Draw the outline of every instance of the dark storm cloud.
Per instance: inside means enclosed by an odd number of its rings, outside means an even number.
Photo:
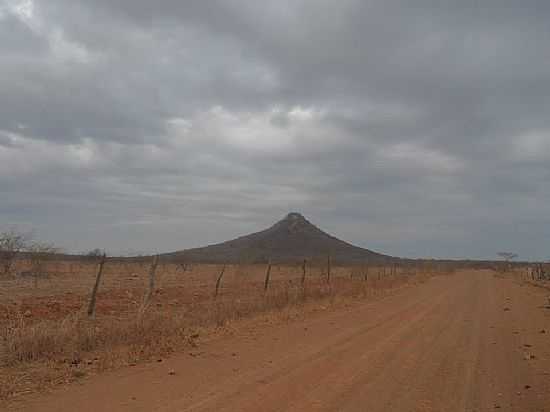
[[[291,210],[298,210],[342,238],[389,253],[414,256],[491,257],[499,250],[511,249],[526,257],[547,258],[548,232],[543,229],[550,211],[550,190],[545,183],[550,177],[550,48],[550,5],[545,1],[334,1],[260,2],[248,0],[214,1],[73,1],[0,0],[0,224],[34,227],[40,235],[74,250],[100,246],[117,251],[171,250],[220,240],[260,228]]]

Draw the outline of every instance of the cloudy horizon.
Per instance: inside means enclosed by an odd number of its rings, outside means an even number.
[[[397,257],[497,258],[497,252],[512,251],[524,259],[550,259],[550,31],[550,2],[535,0],[441,1],[371,0],[259,2],[248,0],[129,1],[0,0],[0,229],[33,230],[40,240],[50,241],[73,253],[99,247],[116,254],[170,251],[216,243],[265,228],[294,210],[327,232],[356,245]]]

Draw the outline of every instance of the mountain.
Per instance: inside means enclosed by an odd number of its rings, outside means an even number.
[[[214,245],[175,252],[163,255],[165,258],[208,263],[237,263],[242,262],[251,263],[271,261],[276,262],[297,262],[306,259],[325,257],[330,254],[331,258],[334,262],[352,263],[389,261],[395,258],[352,245],[326,233],[308,221],[305,217],[298,213],[289,213],[285,218],[276,223],[268,229]]]

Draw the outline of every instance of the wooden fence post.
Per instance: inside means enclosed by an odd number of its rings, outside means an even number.
[[[304,286],[306,278],[306,269],[307,261],[308,260],[304,259],[302,265],[302,270],[301,285]]]
[[[222,269],[218,277],[216,282],[215,293],[215,298],[218,296],[219,290],[220,285],[225,271],[226,265],[223,265]]]
[[[268,287],[269,285],[271,269],[272,265],[271,266],[271,261],[268,261],[268,265],[267,267],[265,279],[264,284],[264,293],[267,292]]]
[[[87,312],[88,316],[91,317],[94,315],[95,311],[96,297],[97,293],[100,283],[106,259],[105,253],[101,258],[101,259],[98,265],[98,269],[97,271],[96,278],[89,304]]]
[[[152,264],[150,268],[149,277],[149,285],[147,294],[144,301],[144,306],[146,306],[149,302],[154,292],[155,282],[155,276],[159,258],[158,254],[153,257],[153,261]]]
[[[328,254],[327,259],[327,279],[328,283],[330,283],[331,275],[331,258],[330,254]]]
[[[369,270],[369,266],[367,263],[365,266],[364,281],[368,281]]]

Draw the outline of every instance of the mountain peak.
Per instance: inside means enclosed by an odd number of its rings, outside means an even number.
[[[295,233],[304,230],[309,227],[314,227],[302,214],[295,212],[289,212],[286,217],[273,226],[276,228],[282,228],[289,233]]]
[[[299,220],[306,220],[303,215],[297,212],[289,212],[284,220],[294,221]]]

